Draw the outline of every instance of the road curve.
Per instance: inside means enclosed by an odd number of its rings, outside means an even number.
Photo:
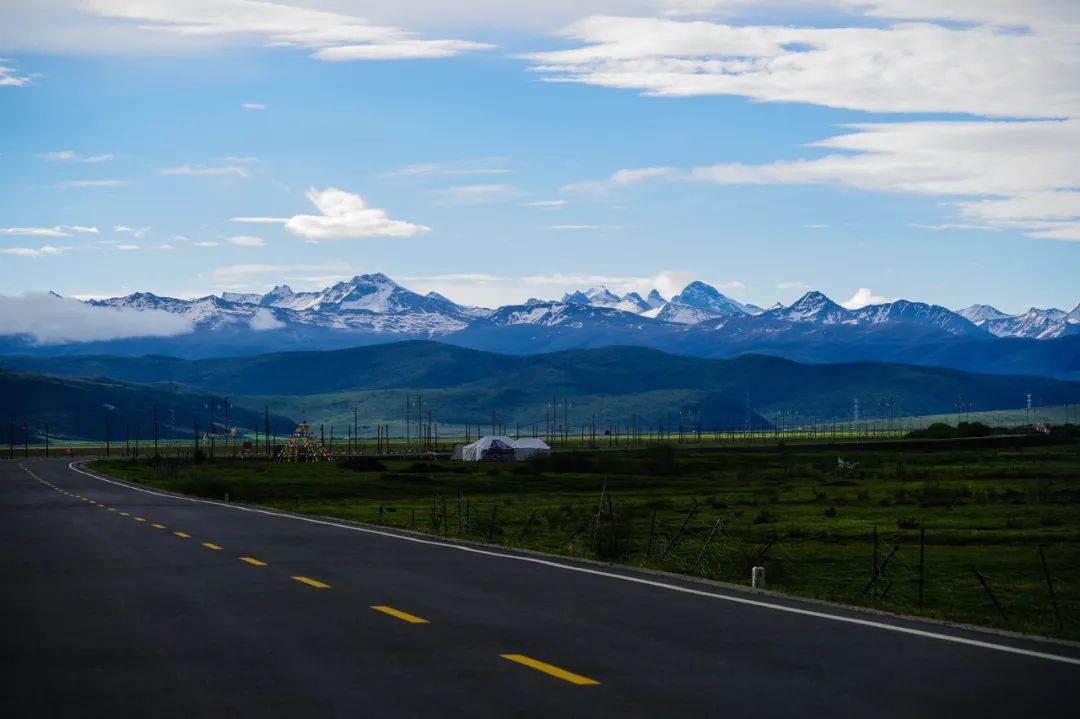
[[[247,508],[170,496],[105,480],[60,460],[0,461],[0,612],[5,624],[0,650],[5,714],[17,717],[185,717],[607,716],[910,717],[1072,716],[1080,699],[1080,649],[722,589],[630,570],[454,545],[329,521],[313,521]]]

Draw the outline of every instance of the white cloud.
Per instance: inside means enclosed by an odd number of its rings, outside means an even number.
[[[289,218],[261,217],[232,217],[229,221],[242,223],[263,224],[286,224]]]
[[[491,49],[493,45],[459,40],[415,40],[404,39],[397,41],[377,44],[347,45],[324,48],[316,51],[312,54],[313,58],[331,62],[359,60],[435,59],[448,57],[476,50]]]
[[[910,20],[927,20],[950,21],[1005,27],[1031,28],[1040,32],[1076,36],[1080,18],[1080,8],[1067,0],[954,0],[944,3],[934,0],[818,0],[814,2],[787,0],[787,2],[773,2],[772,5],[794,7],[816,5],[823,9],[845,11],[878,18]],[[669,15],[699,15],[715,12],[728,15],[762,4],[760,0],[667,0]]]
[[[115,244],[115,249],[119,251],[141,251],[141,246],[134,244]]]
[[[647,180],[662,179],[678,179],[678,173],[674,168],[666,167],[647,167],[643,168],[623,169],[617,171],[605,180],[581,182],[565,185],[561,188],[562,192],[593,194],[603,194],[619,188],[641,183]]]
[[[265,104],[261,103],[248,102],[246,103],[242,103],[241,108],[248,110],[266,110],[269,106]]]
[[[66,189],[92,188],[103,187],[116,187],[128,184],[126,180],[116,179],[94,179],[92,180],[73,180],[60,183],[59,187]]]
[[[965,230],[984,231],[998,231],[1002,228],[985,225],[961,223],[945,223],[931,224],[909,223],[909,227],[933,231]]]
[[[226,240],[227,243],[235,246],[244,247],[263,247],[267,245],[264,240],[258,237],[247,235],[240,235],[231,237]]]
[[[130,234],[137,238],[140,238],[146,235],[151,229],[148,225],[147,227],[135,228],[123,225],[115,225],[113,229],[118,233]]]
[[[183,165],[179,166],[160,169],[160,174],[164,175],[179,176],[225,176],[248,177],[249,171],[247,168],[239,165],[221,165],[217,166],[205,165]]]
[[[0,248],[0,254],[24,257],[38,257],[48,255],[58,255],[71,248],[45,245],[38,248],[19,247],[7,248]]]
[[[1080,118],[1054,121],[944,121],[862,124],[850,126],[850,131],[810,144],[829,153],[814,159],[783,160],[762,164],[720,163],[681,170],[669,168],[642,168],[619,171],[606,180],[578,185],[609,189],[654,179],[729,185],[843,185],[866,191],[906,193],[946,197],[969,226],[981,224],[988,228],[1017,228],[1047,239],[1077,239],[1072,228],[1080,219],[1080,165],[1074,154],[1061,149],[1080,146]]]
[[[60,225],[51,227],[12,227],[0,228],[0,234],[9,235],[27,236],[48,237],[65,237],[75,233],[98,234],[98,229],[94,227],[75,225]]]
[[[546,299],[558,299],[568,291],[604,286],[618,294],[637,292],[643,296],[655,289],[668,298],[679,292],[692,281],[702,279],[701,272],[688,270],[665,270],[650,276],[624,276],[593,273],[565,273],[559,272],[521,276],[500,275],[478,272],[444,273],[432,275],[404,275],[397,278],[416,291],[423,292],[433,290],[460,302],[488,307],[522,303],[530,296]],[[719,282],[703,280],[726,293],[741,295],[747,289],[745,284],[739,281]]]
[[[218,40],[231,37],[260,39],[265,44],[314,48],[313,57],[327,61],[437,58],[491,48],[489,44],[453,39],[421,39],[406,31],[395,27],[374,25],[357,16],[258,0],[161,0],[133,3],[122,0],[85,0],[82,7],[99,15],[136,21],[140,29],[177,36],[190,40]]]
[[[600,16],[587,18],[571,26],[564,34],[583,43],[577,48],[530,54],[535,70],[559,81],[637,90],[660,96],[737,95],[761,101],[799,102],[874,112],[949,112],[1006,117],[1062,117],[1080,115],[1080,96],[1074,80],[1080,70],[1080,54],[1075,36],[1023,32],[983,25],[964,27],[908,22],[887,26],[796,27],[775,25],[733,25],[702,21]]]
[[[622,230],[636,229],[632,226],[616,225],[582,224],[562,224],[560,225],[552,225],[545,228],[551,231],[595,231]]]
[[[26,236],[49,237],[63,237],[69,234],[60,227],[44,228],[46,227],[9,227],[5,228],[0,228],[0,234]]]
[[[334,188],[319,189],[311,188],[305,193],[322,215],[296,215],[286,221],[285,228],[296,235],[315,241],[374,237],[409,237],[430,231],[428,227],[407,222],[389,219],[385,210],[367,207],[361,196]]]
[[[807,291],[812,289],[810,284],[800,281],[791,281],[787,282],[781,282],[777,284],[777,289],[784,290],[794,290]]]
[[[193,247],[205,248],[216,247],[220,246],[220,243],[213,241],[199,241],[193,243]]]
[[[874,305],[889,302],[889,299],[881,296],[874,295],[872,291],[868,288],[859,288],[853,296],[845,302],[840,303],[842,306],[851,310],[859,309],[868,305]]]
[[[318,280],[308,277],[318,289],[324,288],[327,277],[338,278],[348,275],[354,269],[348,264],[341,261],[331,261],[317,264],[236,264],[213,269],[212,280],[219,286],[225,289],[234,289],[241,286],[248,287],[246,283],[253,279],[265,279],[267,285],[277,283],[283,278],[291,280],[299,277],[293,273],[321,273]]]
[[[20,87],[29,83],[32,79],[30,76],[18,75],[16,69],[12,67],[0,65],[0,87],[8,86],[11,87]]]
[[[141,336],[172,336],[192,331],[192,324],[189,319],[164,311],[90,306],[74,299],[58,297],[48,293],[36,293],[19,296],[0,296],[0,335],[23,334],[31,336],[36,343],[45,344],[116,339]]]
[[[568,201],[559,199],[557,200],[543,200],[530,202],[526,203],[526,206],[544,209],[554,209],[563,207],[567,205]]]
[[[1033,235],[1070,240],[1069,225],[1080,220],[1080,193],[1072,189],[1080,186],[1080,162],[1063,148],[1080,146],[1080,119],[1058,121],[1008,122],[957,121],[953,122],[913,122],[853,126],[853,131],[813,144],[835,152],[813,160],[782,161],[759,165],[727,163],[695,168],[688,174],[691,180],[721,184],[842,184],[865,190],[955,197],[953,204],[969,224],[1024,229]]]
[[[265,331],[279,329],[286,326],[286,323],[276,318],[271,310],[267,308],[260,308],[254,313],[249,322],[250,328],[255,331]]]
[[[446,176],[492,175],[508,174],[510,170],[500,165],[506,161],[502,158],[483,158],[481,159],[464,161],[453,163],[423,163],[406,165],[381,175],[388,178],[399,177]]]
[[[467,206],[505,202],[520,198],[523,194],[521,190],[513,185],[503,184],[478,184],[453,187],[435,191],[441,205],[448,206]]]
[[[63,150],[47,153],[41,156],[45,160],[53,162],[75,162],[89,164],[94,164],[107,161],[113,159],[113,155],[109,154],[82,155],[70,150]]]

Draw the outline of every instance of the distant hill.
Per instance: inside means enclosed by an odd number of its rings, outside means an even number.
[[[85,379],[57,377],[0,369],[0,445],[8,443],[9,424],[15,425],[17,442],[22,442],[22,424],[27,423],[31,438],[41,436],[47,426],[53,438],[104,440],[106,421],[110,421],[112,441],[122,441],[129,428],[133,440],[138,425],[142,440],[153,440],[154,408],[158,410],[159,438],[192,438],[194,423],[198,422],[200,433],[207,431],[210,425],[209,394],[185,388],[170,392],[169,387],[130,383],[107,379]],[[263,411],[233,406],[229,414],[229,424],[243,431],[264,427]],[[293,420],[273,413],[269,421],[281,434],[291,427]],[[224,411],[218,409],[215,419],[219,433],[224,427]],[[219,395],[215,400],[219,404],[224,401]]]
[[[239,405],[252,402],[251,397],[299,397],[320,395],[321,399],[271,404],[287,414],[315,416],[315,405],[341,407],[347,401],[369,401],[368,393],[381,393],[371,411],[403,418],[406,390],[440,391],[440,421],[477,422],[496,410],[542,417],[552,397],[571,398],[581,412],[626,412],[654,423],[672,414],[699,413],[717,423],[743,424],[748,396],[751,408],[769,418],[781,410],[797,410],[803,419],[851,419],[855,397],[859,398],[862,417],[936,414],[953,411],[959,398],[982,411],[1022,407],[1029,392],[1038,404],[1080,403],[1080,383],[1017,375],[987,375],[940,368],[872,362],[805,364],[770,356],[746,355],[731,359],[707,359],[679,356],[639,347],[613,347],[524,356],[496,354],[427,341],[414,341],[334,351],[285,353],[203,360],[145,357],[0,358],[0,363],[68,376],[94,375],[145,383],[172,380],[196,389],[231,396]]]

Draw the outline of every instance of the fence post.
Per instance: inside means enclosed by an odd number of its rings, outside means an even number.
[[[696,499],[683,522],[662,553],[659,559],[662,562],[667,555],[676,544],[689,521],[696,511],[696,508],[698,503]]]
[[[879,568],[878,561],[878,529],[875,525],[873,533],[873,559],[872,576],[873,596],[876,600],[878,596]]]
[[[612,545],[615,558],[619,555],[619,548],[616,530],[616,521],[610,492],[607,497],[608,506],[612,535]]]
[[[921,611],[923,608],[924,603],[925,569],[925,528],[920,528],[920,543],[919,566],[919,593],[918,606]]]
[[[1003,619],[1007,621],[1007,616],[995,595],[992,591],[986,580],[980,572],[973,565],[972,569],[993,603],[1001,615]]]
[[[535,518],[536,510],[533,510],[528,519],[518,539],[519,543],[524,541],[526,534],[532,523]]]
[[[706,550],[714,535],[720,527],[722,520],[718,519],[705,541],[694,565],[693,570],[696,570],[700,564]]]
[[[651,556],[654,534],[656,521],[656,510],[654,509],[651,520],[650,529],[646,552],[645,557],[647,561]]]
[[[1044,575],[1047,585],[1052,605],[1059,630],[1063,628],[1063,624],[1059,608],[1054,591],[1050,574],[1048,568],[1044,553],[1043,546],[1039,544],[1039,554]]]

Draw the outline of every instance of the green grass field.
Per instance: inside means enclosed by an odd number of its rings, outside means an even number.
[[[752,450],[677,450],[667,446],[616,452],[567,451],[519,464],[360,460],[300,465],[258,460],[193,461],[182,459],[99,462],[95,468],[129,480],[196,495],[238,501],[572,556],[588,557],[747,584],[753,564],[766,566],[769,588],[798,595],[1014,630],[1080,639],[1080,444],[1041,447],[1015,439],[1007,444],[951,445],[832,450],[793,445]],[[1042,546],[1064,625],[1058,626],[1041,564]],[[925,576],[922,606],[919,601],[920,533],[925,532]],[[1005,613],[1002,617],[972,569],[981,572]],[[874,530],[878,536],[876,591]],[[838,468],[839,456],[856,468]]]

